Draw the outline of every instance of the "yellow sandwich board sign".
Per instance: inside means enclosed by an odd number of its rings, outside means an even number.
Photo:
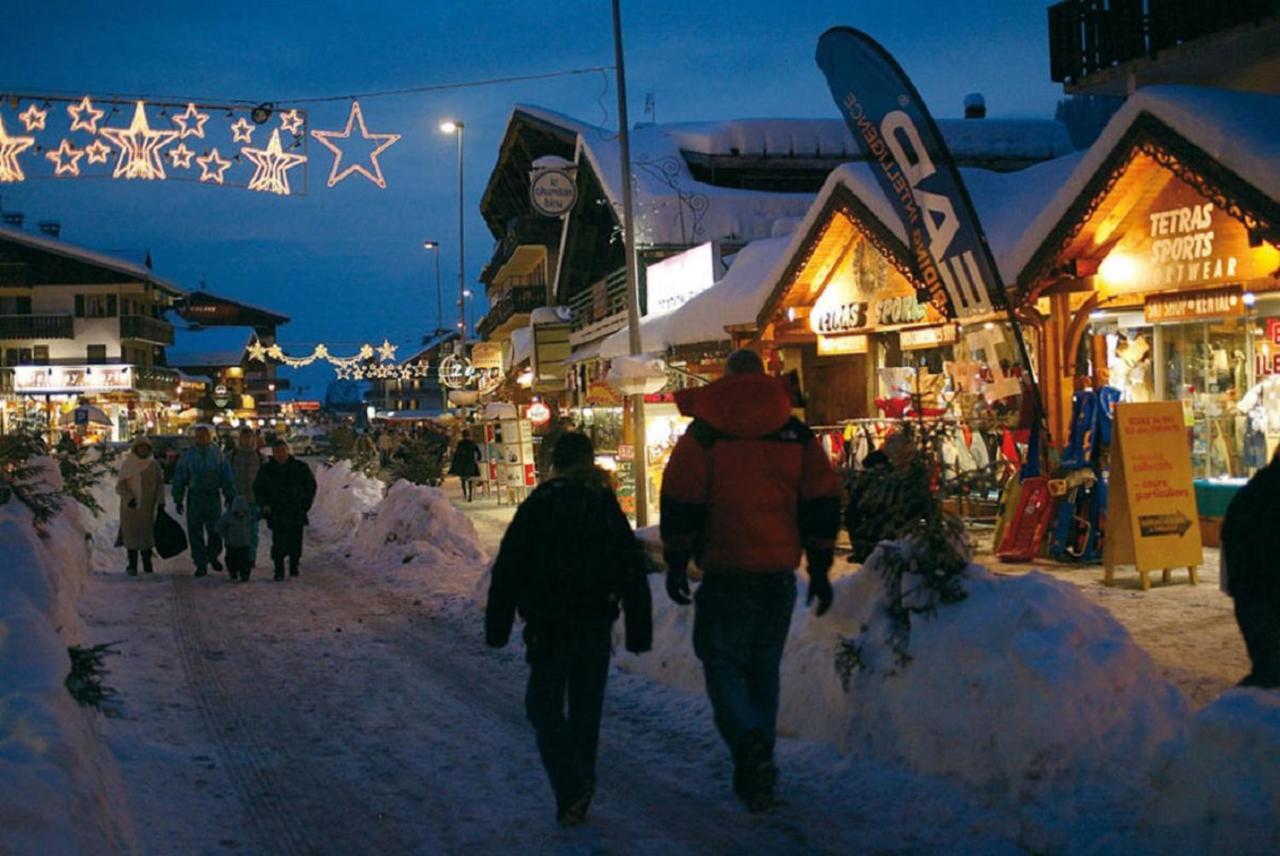
[[[1166,582],[1173,567],[1188,567],[1193,585],[1196,581],[1196,569],[1204,557],[1192,478],[1190,453],[1181,402],[1117,404],[1111,453],[1106,536],[1104,546],[1105,580],[1110,585],[1115,565],[1136,565],[1144,590],[1149,588],[1148,572],[1161,569]]]

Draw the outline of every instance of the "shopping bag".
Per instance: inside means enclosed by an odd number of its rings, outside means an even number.
[[[188,548],[188,541],[185,532],[180,524],[170,516],[164,508],[159,507],[153,531],[156,551],[162,558],[167,559],[180,555]]]

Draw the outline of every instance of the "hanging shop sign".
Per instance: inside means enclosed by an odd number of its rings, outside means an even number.
[[[1201,534],[1192,478],[1192,468],[1181,402],[1123,403],[1116,406],[1109,492],[1108,529],[1103,552],[1108,583],[1116,565],[1135,565],[1141,576],[1143,590],[1149,588],[1148,571],[1186,567],[1191,569],[1193,582],[1196,567],[1203,561]]]
[[[1257,344],[1255,355],[1255,365],[1256,375],[1260,378],[1280,375],[1280,318],[1267,318],[1265,325],[1265,338]]]
[[[955,344],[957,340],[957,327],[953,324],[946,324],[937,326],[903,330],[899,334],[899,347],[904,350],[915,350],[932,348]]]
[[[896,329],[906,326],[943,322],[946,317],[930,304],[920,301],[910,283],[895,271],[886,275],[876,291],[869,293],[862,287],[866,277],[860,277],[856,269],[837,271],[814,303],[808,317],[810,330],[821,337],[856,332],[863,333]]]
[[[19,394],[68,394],[100,392],[127,391],[133,389],[133,371],[131,365],[63,366],[48,367],[36,366],[19,366],[14,368],[14,391]]]
[[[696,295],[712,287],[719,275],[719,255],[715,242],[707,242],[646,267],[647,316],[654,316],[667,314],[681,307]]]
[[[529,422],[536,426],[546,425],[551,419],[552,415],[550,407],[544,403],[539,401],[531,404],[527,407],[525,415]]]
[[[1202,290],[1147,296],[1144,302],[1144,315],[1147,323],[1200,320],[1243,316],[1245,307],[1242,287],[1238,285],[1230,288]]]
[[[531,175],[530,201],[535,210],[547,217],[563,217],[574,207],[577,197],[576,182],[567,170],[555,168],[536,169]]]
[[[493,369],[502,370],[503,364],[502,346],[500,342],[478,342],[471,345],[470,364],[477,370],[489,370]]]
[[[864,334],[855,334],[840,336],[818,336],[817,347],[819,356],[835,356],[865,354],[869,353],[869,337]]]
[[[587,389],[585,403],[592,406],[619,407],[624,403],[621,394],[605,381],[597,380],[589,383]]]

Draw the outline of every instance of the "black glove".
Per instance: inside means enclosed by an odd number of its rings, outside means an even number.
[[[669,597],[673,602],[679,605],[688,605],[692,602],[690,586],[687,573],[688,556],[684,554],[677,554],[671,553],[664,556],[668,569],[666,576],[666,590]]]
[[[833,561],[833,550],[816,550],[808,552],[808,569],[810,580],[806,600],[806,605],[811,605],[816,598],[818,603],[813,613],[820,618],[829,610],[833,600],[833,590],[828,577],[829,570]]]

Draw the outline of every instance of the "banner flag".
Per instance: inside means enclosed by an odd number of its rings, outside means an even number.
[[[1004,286],[974,208],[946,144],[920,96],[898,64],[883,47],[861,31],[846,27],[835,27],[823,34],[818,43],[816,61],[825,75],[834,98],[885,193],[902,220],[918,275],[927,290],[927,300],[947,317],[961,320],[1008,309]]]

